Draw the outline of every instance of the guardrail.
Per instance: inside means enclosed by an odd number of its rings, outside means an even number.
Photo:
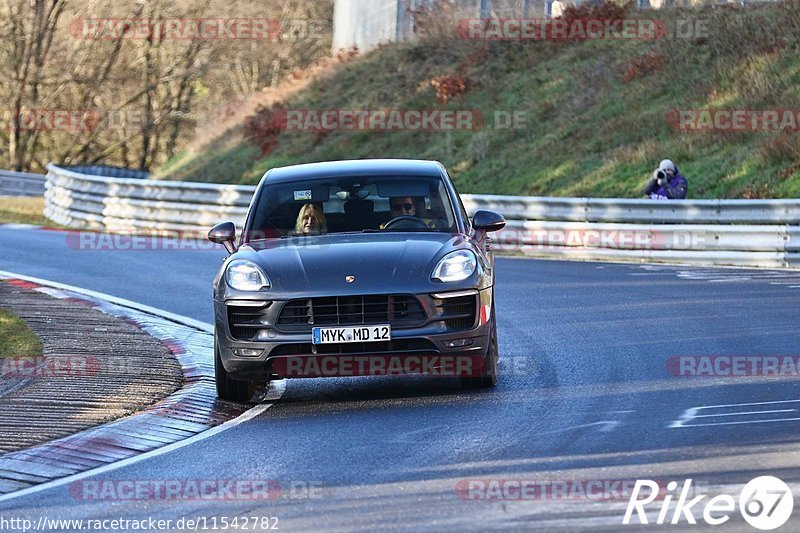
[[[250,186],[225,185],[128,178],[118,178],[99,175],[91,175],[50,164],[48,168],[45,197],[45,215],[56,223],[76,228],[102,230],[112,229],[118,231],[159,230],[187,232],[205,231],[220,220],[234,220],[239,226],[243,221],[255,188]]]
[[[145,179],[150,178],[150,173],[146,171],[107,165],[72,165],[68,167],[71,171],[85,175],[90,175],[107,177],[120,178]]]
[[[590,260],[630,260],[695,264],[778,267],[800,266],[800,200],[699,200],[663,201],[632,199],[562,198],[475,195],[461,195],[469,213],[479,208],[497,210],[509,220],[506,229],[494,235],[495,249],[529,255]]]
[[[43,196],[45,189],[45,175],[39,174],[20,172],[2,170],[0,173],[0,196]]]
[[[478,195],[461,195],[469,213],[481,208],[499,211],[508,219],[508,227],[492,236],[495,250],[537,256],[592,260],[624,260],[748,266],[781,267],[800,266],[800,200],[701,200],[663,201],[627,199],[562,198]],[[157,230],[200,233],[221,220],[232,220],[241,228],[255,187],[245,186],[119,178],[86,174],[50,164],[48,168],[45,197],[45,216],[60,224],[81,229],[125,231],[148,231]]]

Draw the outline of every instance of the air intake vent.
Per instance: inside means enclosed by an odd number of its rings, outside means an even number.
[[[427,316],[418,299],[411,295],[365,295],[363,296],[343,296],[293,300],[286,303],[281,311],[277,324],[278,329],[289,332],[308,332],[315,326],[359,325],[368,324],[388,323],[395,327],[413,327],[425,323]]]
[[[270,356],[310,355],[314,353],[318,355],[347,354],[387,354],[398,353],[404,355],[412,354],[431,355],[440,353],[433,343],[425,339],[396,339],[388,342],[353,343],[314,345],[307,343],[282,344],[276,347],[270,352]]]
[[[450,298],[446,298],[436,299],[437,307],[440,311],[440,315],[449,329],[456,330],[464,330],[473,328],[475,323],[477,306],[477,295],[467,295]]]
[[[259,329],[266,327],[265,318],[265,314],[272,302],[258,302],[253,305],[227,305],[228,321],[232,337],[238,340],[254,340],[258,334]]]

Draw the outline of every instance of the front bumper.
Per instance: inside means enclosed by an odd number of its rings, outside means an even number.
[[[420,325],[392,327],[392,340],[387,342],[355,343],[312,345],[310,332],[287,332],[276,325],[282,309],[289,301],[271,301],[259,319],[259,329],[250,340],[243,340],[235,325],[230,323],[231,311],[255,304],[253,300],[231,299],[225,301],[215,300],[215,340],[222,364],[232,379],[262,381],[277,377],[309,377],[375,374],[388,365],[412,372],[426,372],[439,364],[450,367],[442,375],[450,371],[463,374],[462,359],[467,359],[472,368],[477,360],[482,361],[489,347],[493,308],[492,287],[482,290],[457,291],[415,295],[421,303],[427,317]],[[447,321],[441,313],[441,302],[449,298],[463,298],[469,293],[475,300],[475,315],[472,325],[453,328],[454,321]],[[448,341],[466,341],[466,346],[449,346]],[[299,368],[305,369],[301,373],[292,372]],[[306,362],[298,365],[299,359]]]

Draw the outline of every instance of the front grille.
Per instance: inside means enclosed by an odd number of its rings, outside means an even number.
[[[319,355],[342,354],[386,354],[397,352],[404,354],[438,354],[439,352],[431,341],[424,339],[415,339],[395,339],[391,341],[374,342],[312,345],[311,343],[294,343],[277,345],[270,353],[270,357],[275,356],[308,355],[315,354]]]
[[[444,298],[437,300],[437,307],[440,311],[440,316],[443,318],[448,329],[458,330],[471,329],[474,325],[476,316],[477,304],[477,297],[474,295],[468,295],[449,298]]]
[[[410,295],[365,295],[363,296],[340,296],[293,300],[286,303],[282,309],[277,324],[278,329],[289,332],[309,332],[313,326],[357,325],[387,323],[394,327],[413,327],[423,324],[428,318],[417,297]]]
[[[227,305],[228,317],[228,322],[231,334],[234,339],[247,341],[256,339],[259,329],[265,328],[265,314],[272,302],[262,302],[252,305]]]

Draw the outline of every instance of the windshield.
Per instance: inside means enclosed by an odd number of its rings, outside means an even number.
[[[439,177],[397,176],[363,177],[359,176],[272,183],[263,187],[257,201],[246,241],[283,237],[360,232],[388,232],[407,231],[452,232],[456,226],[453,211],[443,182]]]

